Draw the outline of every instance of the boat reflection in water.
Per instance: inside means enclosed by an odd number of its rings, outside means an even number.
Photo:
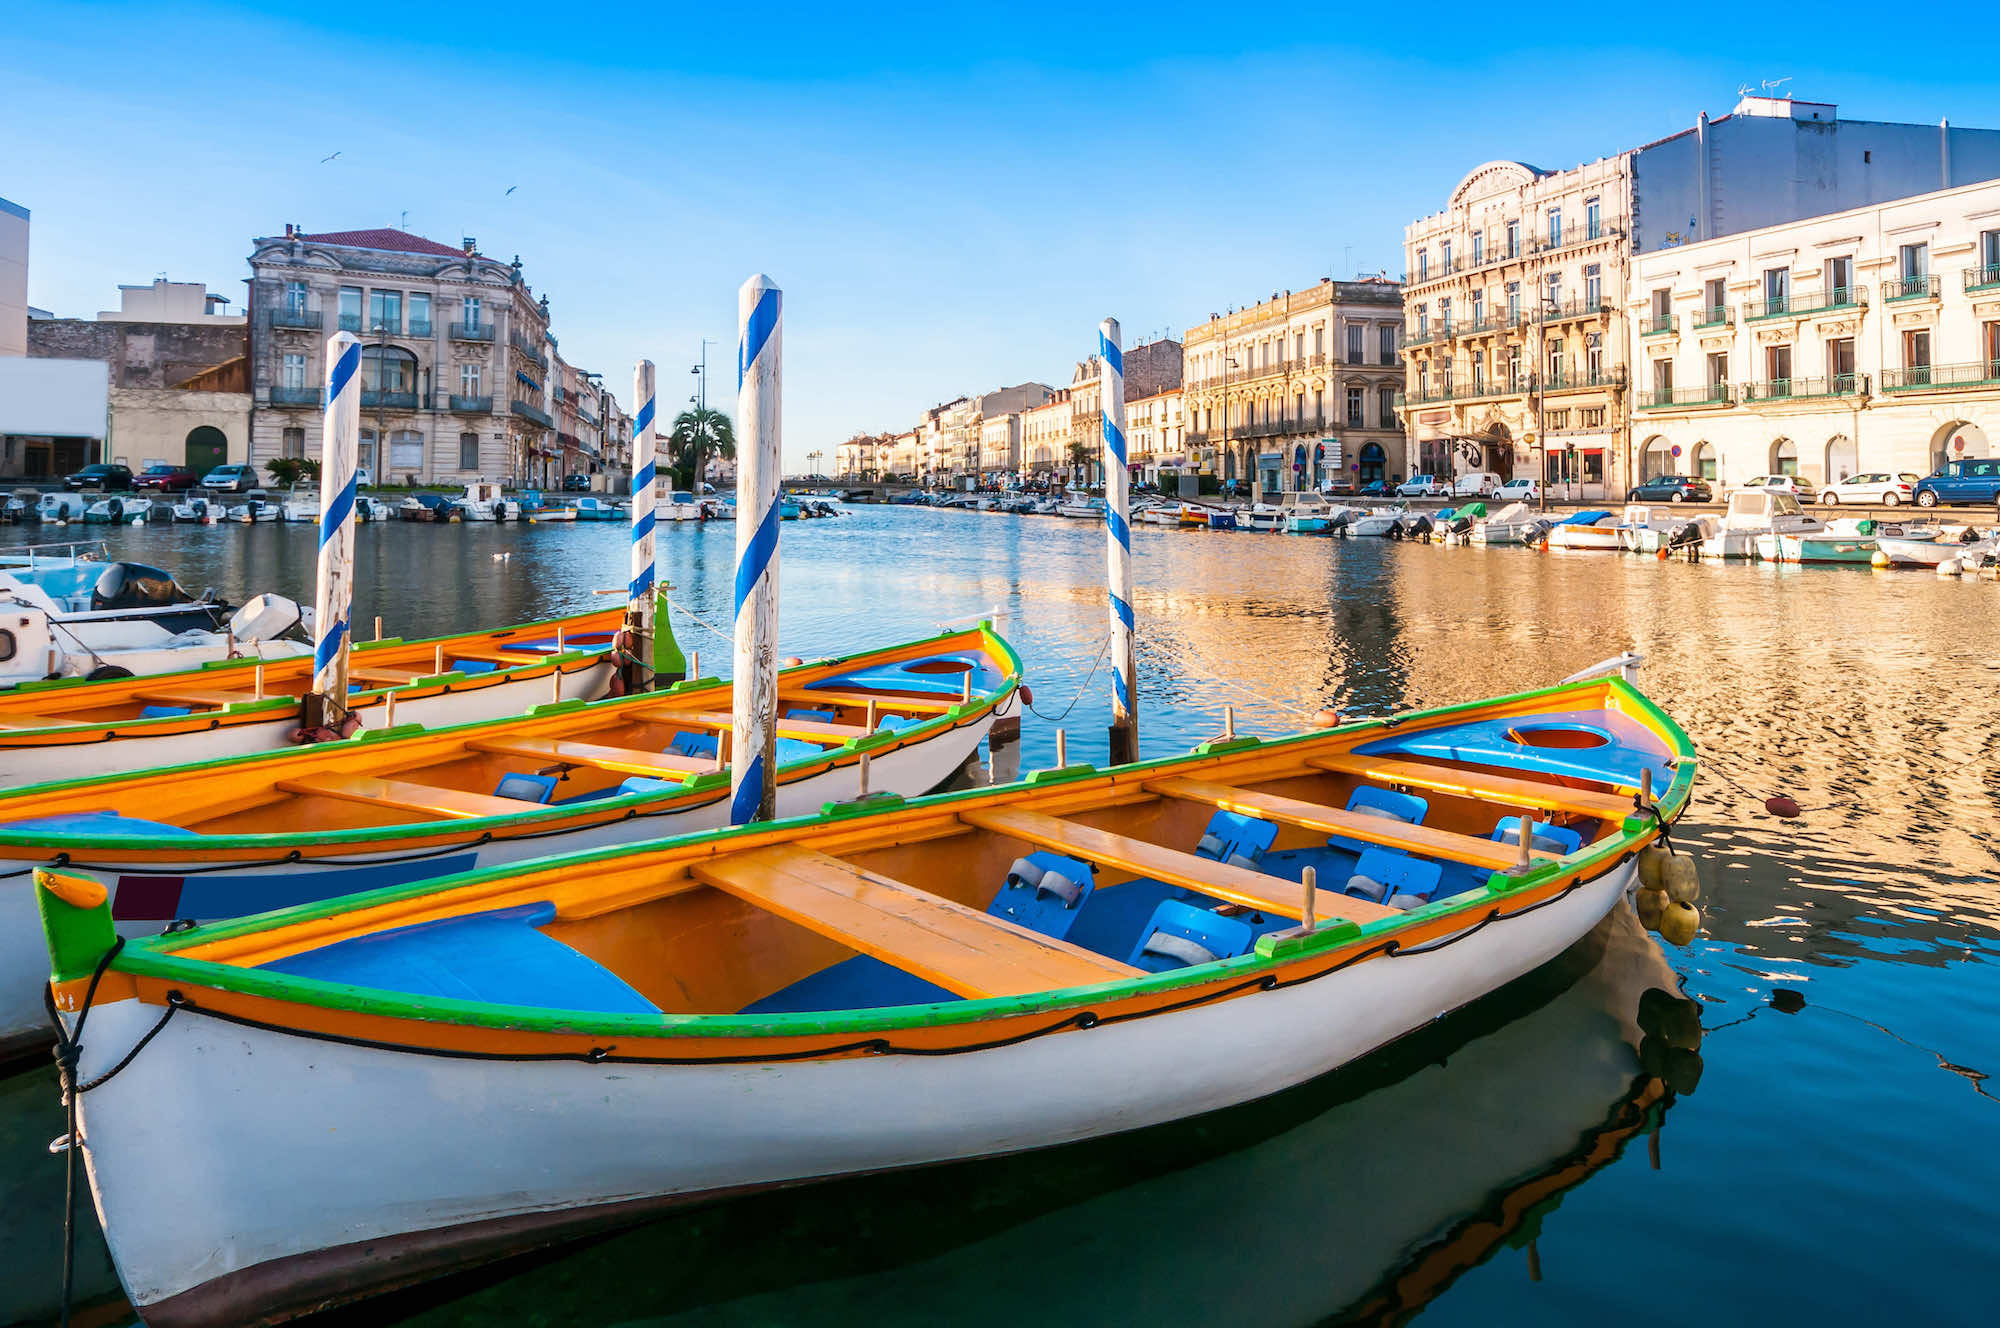
[[[1699,1019],[1657,946],[1622,905],[1581,942],[1538,971],[1337,1073],[1253,1104],[1170,1125],[1024,1156],[859,1179],[702,1207],[589,1243],[575,1244],[354,1307],[322,1322],[447,1324],[524,1319],[578,1324],[826,1322],[1109,1325],[1240,1320],[1253,1287],[1259,1323],[1399,1320],[1447,1290],[1459,1275],[1513,1244],[1537,1273],[1533,1239],[1562,1196],[1658,1127],[1668,1106],[1699,1079]]]

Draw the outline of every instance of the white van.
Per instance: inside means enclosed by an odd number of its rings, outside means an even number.
[[[1453,484],[1452,497],[1494,497],[1502,486],[1501,477],[1493,473],[1475,472],[1459,476]]]

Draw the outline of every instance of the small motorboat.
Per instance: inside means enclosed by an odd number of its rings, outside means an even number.
[[[315,524],[319,523],[321,506],[318,485],[311,485],[304,488],[295,484],[288,490],[287,495],[280,508],[280,519],[286,523],[305,524]]]
[[[35,948],[32,890],[12,869],[62,861],[91,864],[114,890],[120,924],[131,935],[153,932],[180,918],[223,918],[574,849],[622,844],[729,825],[731,686],[712,677],[653,692],[587,703],[572,697],[534,711],[434,729],[403,726],[352,740],[0,792],[0,888],[0,1049],[46,1028],[38,994],[47,970]],[[954,778],[1000,716],[1018,710],[1019,659],[1004,640],[983,627],[781,671],[777,811],[781,817],[808,815],[860,788],[914,797]],[[483,652],[460,646],[451,653],[459,677],[480,654],[497,663],[519,663],[513,651]],[[578,685],[604,677],[603,645],[563,666],[585,671]],[[383,669],[365,684],[410,672]],[[277,700],[271,712],[292,713],[294,703]]]
[[[655,1207],[794,1184],[1052,1147],[1260,1100],[1338,1069],[1549,962],[1626,905],[1646,853],[1686,807],[1697,771],[1693,742],[1622,678],[1601,680],[1271,741],[1242,740],[1113,774],[1088,773],[923,799],[865,798],[813,817],[455,875],[127,942],[115,950],[114,892],[75,864],[36,873],[32,894],[58,1018],[74,1029],[88,1006],[74,1110],[102,1226],[127,1297],[148,1323],[268,1322]],[[1615,1097],[1640,1077],[1637,1057],[1618,1045],[1602,1081]],[[1556,1097],[1530,1056],[1515,1087],[1545,1114]],[[1495,1139],[1580,1137],[1568,1116]],[[1402,1181],[1420,1233],[1452,1229]],[[1625,1020],[1595,1020],[1621,1042]]]
[[[53,491],[41,495],[34,508],[36,520],[41,524],[60,525],[84,521],[89,505],[82,494],[68,491]]]
[[[655,500],[655,521],[666,522],[699,521],[703,519],[703,509],[692,491],[670,491],[664,498]]]
[[[1287,534],[1325,534],[1338,510],[1316,491],[1306,491],[1286,494],[1280,506],[1281,517],[1278,529]]]
[[[1341,534],[1351,537],[1387,537],[1396,529],[1406,513],[1402,508],[1374,508],[1354,514],[1340,529]]]
[[[1674,535],[1683,531],[1695,520],[1681,506],[1629,504],[1623,510],[1623,518],[1619,527],[1621,546],[1628,552],[1655,554],[1671,546]]]
[[[1545,538],[1548,548],[1593,551],[1620,551],[1623,547],[1621,539],[1621,519],[1608,511],[1588,510],[1575,513],[1555,521],[1547,530]]]
[[[1105,500],[1101,498],[1083,498],[1063,502],[1058,504],[1056,511],[1059,516],[1073,519],[1102,520],[1106,517],[1107,508]]]
[[[628,516],[626,510],[617,504],[594,496],[587,496],[576,499],[571,505],[576,513],[576,521],[625,521]]]
[[[225,506],[211,495],[190,493],[170,507],[171,519],[174,523],[214,525],[228,519]]]
[[[243,504],[228,509],[225,519],[233,522],[248,524],[264,522],[279,522],[282,518],[283,504],[273,498],[266,490],[259,488],[245,491]]]
[[[1284,529],[1286,510],[1282,505],[1269,503],[1253,503],[1248,507],[1240,510],[1238,514],[1240,528],[1253,531],[1276,532]]]
[[[1806,512],[1795,496],[1789,493],[1755,489],[1730,493],[1725,512],[1716,524],[1716,530],[1701,544],[1701,557],[1715,559],[1752,558],[1757,557],[1757,536],[1767,534],[1800,534],[1817,532],[1825,528],[1824,522]]]
[[[108,524],[125,525],[135,520],[144,521],[150,514],[153,505],[150,499],[134,496],[111,496],[98,500],[85,510],[84,521],[90,524]]]
[[[1871,564],[1877,549],[1876,522],[1869,519],[1839,518],[1828,522],[1823,530],[1816,532],[1790,533],[1765,532],[1757,537],[1758,556],[1766,561],[1805,564]]]
[[[517,521],[521,519],[521,504],[506,496],[501,484],[485,481],[475,481],[467,484],[456,503],[463,520],[485,522]]]
[[[1936,568],[1951,559],[1969,565],[2000,547],[2000,540],[1993,534],[1983,536],[1971,526],[1949,526],[1896,534],[1886,533],[1897,526],[1890,525],[1877,535],[1875,542],[1884,566]]]
[[[435,493],[426,492],[413,494],[404,498],[397,509],[400,519],[407,522],[442,524],[464,520],[464,515],[458,503],[447,496]]]

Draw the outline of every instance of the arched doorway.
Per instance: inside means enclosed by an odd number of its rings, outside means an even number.
[[[1712,481],[1719,479],[1719,457],[1714,445],[1706,441],[1697,442],[1693,451],[1691,467],[1689,473],[1691,477]]]
[[[1852,439],[1843,434],[1837,434],[1830,439],[1826,447],[1824,483],[1833,484],[1845,479],[1858,471],[1858,450]]]
[[[1954,421],[1943,426],[1934,433],[1931,444],[1931,459],[1934,470],[1941,470],[1946,461],[1988,457],[1992,455],[1986,435],[1980,426],[1966,421]]]
[[[1672,453],[1672,445],[1669,439],[1662,435],[1653,435],[1646,440],[1641,458],[1641,476],[1643,481],[1649,481],[1676,473],[1674,467],[1675,459]]]
[[[1770,451],[1769,473],[1775,475],[1795,476],[1799,475],[1798,452],[1796,444],[1788,438],[1780,437],[1773,442]]]
[[[1514,463],[1514,443],[1510,431],[1506,425],[1495,422],[1486,432],[1484,469],[1499,476],[1504,481],[1512,478]]]
[[[184,465],[199,478],[227,461],[227,439],[222,431],[212,426],[202,425],[194,428],[185,437]]]
[[[1358,479],[1362,484],[1386,478],[1386,454],[1381,445],[1372,441],[1363,445],[1358,456]]]

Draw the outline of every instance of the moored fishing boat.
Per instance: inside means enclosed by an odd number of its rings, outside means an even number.
[[[1948,560],[1968,561],[1994,551],[2000,540],[1992,536],[1981,537],[1971,526],[1917,531],[1899,535],[1878,534],[1876,544],[1885,564],[1892,567],[1914,567],[1935,568]]]
[[[50,872],[37,883],[59,1005],[71,1030],[90,992],[75,1102],[95,1199],[128,1295],[150,1324],[272,1320],[518,1245],[676,1202],[815,1179],[1038,1148],[1194,1115],[1270,1094],[1337,1068],[1544,963],[1593,928],[1635,884],[1634,858],[1686,804],[1696,771],[1688,737],[1632,686],[1614,678],[1284,740],[1219,742],[1179,758],[910,802],[863,803],[817,818],[552,860],[113,946],[112,906],[92,880]]]
[[[619,844],[728,824],[731,686],[708,678],[654,692],[589,703],[572,699],[519,715],[434,729],[404,723],[348,742],[0,792],[0,1048],[36,1033],[36,960],[25,868],[66,861],[104,873],[120,923],[131,935],[153,932],[179,919],[214,919],[523,859],[563,849]],[[865,757],[870,788],[905,794],[923,794],[955,776],[1000,713],[1013,707],[1019,661],[1005,641],[984,627],[785,670],[778,679],[777,809],[797,816],[857,790]]]
[[[1700,547],[1700,555],[1705,558],[1751,558],[1757,556],[1757,537],[1766,534],[1797,534],[1820,531],[1826,524],[1805,511],[1795,496],[1789,493],[1755,489],[1731,493],[1723,516],[1715,521],[1715,529],[1706,535]]]
[[[1547,529],[1545,537],[1548,548],[1593,551],[1617,551],[1622,548],[1618,518],[1605,510],[1587,510],[1574,513],[1554,521]]]
[[[1841,518],[1828,523],[1824,530],[1816,532],[1766,532],[1757,537],[1758,556],[1767,561],[1808,564],[1870,564],[1876,551],[1875,522],[1867,519]]]
[[[1483,520],[1475,522],[1469,534],[1470,542],[1476,544],[1521,544],[1536,536],[1547,523],[1546,519],[1525,503],[1515,502],[1510,504]]]
[[[1104,520],[1107,510],[1105,500],[1100,497],[1072,498],[1058,504],[1056,510],[1057,515],[1067,518],[1091,520]]]

